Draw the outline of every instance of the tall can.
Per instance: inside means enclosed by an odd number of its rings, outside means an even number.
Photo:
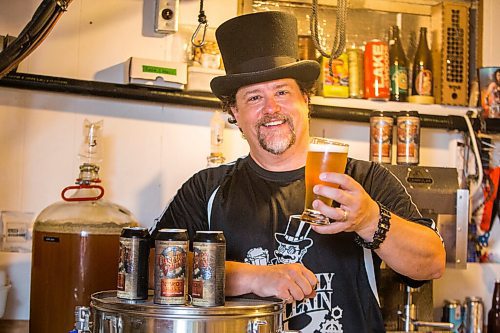
[[[443,308],[442,321],[453,324],[453,333],[460,333],[463,326],[462,307],[459,300],[445,300],[444,303]]]
[[[193,250],[194,254],[193,261],[192,284],[192,289],[191,293],[192,299],[192,305],[208,307],[213,306],[222,306],[225,302],[225,274],[226,242],[222,231],[197,231],[193,243]]]
[[[387,43],[376,39],[368,42],[365,47],[364,60],[364,68],[365,98],[376,100],[389,100],[390,96],[389,58],[389,52]]]
[[[484,305],[481,297],[466,297],[465,301],[464,310],[465,333],[484,333]]]
[[[417,111],[400,111],[397,116],[397,164],[412,165],[419,165],[420,134],[420,118]]]
[[[119,242],[119,258],[118,267],[117,290],[117,297],[130,300],[140,300],[147,299],[148,295],[148,270],[149,248],[149,242],[150,234],[146,228],[138,227],[126,227],[122,229]]]
[[[393,126],[394,121],[393,117],[386,114],[382,111],[373,111],[370,117],[370,161],[381,163],[391,164],[392,160],[392,148]]]
[[[187,300],[188,280],[187,268],[189,245],[188,233],[186,229],[160,229],[155,240],[155,271],[154,282],[155,286],[154,295],[154,303],[166,305],[182,305],[186,304]]]
[[[348,64],[349,72],[349,98],[364,98],[364,64],[363,51],[359,48],[354,46],[347,49]]]

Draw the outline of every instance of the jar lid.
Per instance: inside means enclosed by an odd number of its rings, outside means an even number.
[[[408,110],[406,111],[402,111],[398,112],[398,117],[419,117],[419,115],[418,111],[412,110]]]
[[[386,113],[383,112],[388,112],[390,111],[377,110],[373,110],[370,115],[370,117],[381,117],[383,116],[388,117],[392,117],[392,116]]]
[[[433,96],[427,96],[415,95],[411,95],[413,96],[409,96],[409,100],[407,100],[411,103],[424,104],[434,104],[435,102],[435,100]]]

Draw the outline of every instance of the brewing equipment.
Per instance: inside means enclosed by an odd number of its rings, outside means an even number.
[[[431,218],[436,222],[446,249],[446,266],[456,268],[466,268],[467,248],[467,227],[469,219],[469,190],[459,188],[457,169],[451,168],[398,165],[385,165],[404,185],[424,217]],[[403,283],[398,275],[390,269],[381,269],[379,291],[384,321],[387,331],[406,330],[419,330],[420,326],[445,327],[439,323],[433,322],[433,309],[428,305],[433,303],[432,280],[417,289],[410,288]]]
[[[93,333],[144,333],[148,332],[163,333],[183,333],[187,332],[196,333],[240,332],[253,333],[285,333],[282,329],[282,316],[284,308],[284,302],[267,300],[239,298],[226,298],[225,305],[216,307],[174,306],[169,306],[154,304],[152,294],[147,301],[139,302],[132,302],[116,298],[116,291],[104,291],[92,295]]]
[[[123,227],[137,225],[137,221],[128,210],[121,206],[102,199],[104,188],[99,185],[100,181],[98,174],[100,160],[98,138],[102,123],[91,123],[86,121],[84,125],[84,143],[79,154],[84,163],[80,166],[80,173],[75,186],[66,187],[61,194],[63,200],[55,203],[42,210],[35,220],[33,231],[33,247],[31,277],[30,316],[30,332],[37,333],[69,332],[73,328],[75,307],[89,304],[92,293],[103,290],[115,289],[118,269],[119,247],[119,237]],[[74,194],[68,195],[72,190]]]
[[[436,222],[439,231],[444,241],[446,252],[446,262],[448,267],[459,268],[466,269],[467,247],[467,235],[469,216],[469,190],[459,188],[458,181],[458,171],[454,168],[432,167],[418,166],[388,165],[387,167],[402,183],[406,188],[415,203],[424,217],[431,218]]]

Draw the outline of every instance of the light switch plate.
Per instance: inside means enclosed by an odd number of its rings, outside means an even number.
[[[178,22],[179,0],[156,0],[155,23],[154,28],[155,32],[164,34],[173,33],[178,31]]]

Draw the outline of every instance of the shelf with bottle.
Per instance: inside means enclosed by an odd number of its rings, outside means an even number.
[[[215,109],[220,108],[220,101],[213,95],[209,93],[193,93],[177,91],[170,91],[152,86],[148,87],[91,81],[24,73],[11,73],[0,79],[0,87],[54,92],[122,99],[144,101],[150,103],[162,103],[203,107]],[[469,110],[474,110],[474,108],[437,105],[426,105],[398,102],[391,102],[344,98],[326,98],[319,96],[313,96],[311,100],[312,118],[320,118],[361,122],[369,123],[369,117],[372,110],[394,111],[409,110],[416,110],[422,115],[421,127],[427,127],[467,131],[463,117]],[[490,133],[500,133],[500,119],[486,119],[486,130]],[[479,126],[477,119],[472,125],[477,130]]]
[[[425,114],[439,116],[447,116],[451,115],[458,116],[465,116],[469,110],[477,111],[476,107],[453,106],[449,105],[431,104],[420,104],[405,102],[383,101],[348,98],[330,98],[319,96],[313,96],[311,99],[311,104],[321,106],[326,106],[342,108],[346,108],[368,110],[393,111],[395,112],[404,110],[409,111],[417,111],[421,114]]]

